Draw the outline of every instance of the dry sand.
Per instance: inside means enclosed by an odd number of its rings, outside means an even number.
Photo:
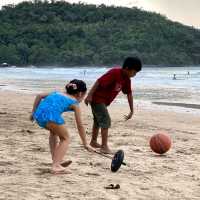
[[[111,160],[94,153],[89,153],[82,148],[80,144],[80,140],[75,125],[73,114],[65,113],[66,125],[69,129],[71,137],[71,142],[69,151],[65,158],[73,161],[69,168],[73,174],[67,175],[53,175],[48,172],[51,166],[51,159],[48,146],[48,132],[40,128],[35,124],[31,123],[28,119],[32,106],[35,95],[1,91],[0,94],[0,200],[49,200],[53,199],[78,200],[78,199],[85,200],[154,200],[178,199],[185,200],[200,199],[200,121],[199,116],[192,115],[191,113],[185,114],[152,110],[146,110],[139,105],[137,107],[134,118],[126,122],[123,121],[123,115],[128,113],[128,107],[114,104],[109,107],[112,120],[112,128],[109,133],[109,143],[113,150],[123,149],[125,153],[125,161],[130,164],[130,167],[122,166],[118,172],[114,173],[110,171]],[[159,156],[153,153],[149,147],[149,140],[152,135],[159,132],[167,132],[171,137],[173,141],[173,145],[170,151],[164,156]],[[90,137],[90,131],[92,120],[91,110],[82,104],[83,116],[84,123],[88,131],[88,140]],[[103,188],[110,184],[120,184],[121,188],[117,190],[110,190]]]

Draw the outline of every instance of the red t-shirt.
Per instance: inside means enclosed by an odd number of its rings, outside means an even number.
[[[92,100],[93,103],[104,103],[107,105],[109,105],[114,99],[121,90],[124,94],[128,94],[132,92],[131,87],[131,80],[127,75],[123,73],[122,68],[118,68],[113,68],[110,70],[105,74],[98,79],[99,86],[97,88],[93,95]]]

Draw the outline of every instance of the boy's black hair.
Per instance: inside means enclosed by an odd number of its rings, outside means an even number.
[[[80,92],[86,92],[87,90],[86,83],[84,81],[76,79],[74,79],[70,81],[65,87],[67,93],[72,95],[76,94]]]
[[[126,68],[131,70],[133,69],[137,71],[137,72],[141,71],[142,67],[142,64],[140,59],[136,57],[127,57],[124,62],[123,65],[122,69],[123,68],[124,69]]]

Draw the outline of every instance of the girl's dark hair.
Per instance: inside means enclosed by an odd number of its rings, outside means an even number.
[[[86,83],[84,81],[76,79],[74,79],[70,81],[65,87],[67,93],[72,95],[76,94],[80,92],[86,92],[87,90]]]

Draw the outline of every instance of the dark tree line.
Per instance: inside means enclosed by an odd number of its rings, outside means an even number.
[[[65,2],[44,1],[34,0],[34,2],[24,2],[15,6],[11,5],[4,6],[0,11],[0,63],[5,62],[16,65],[58,65],[62,66],[77,65],[107,65],[121,62],[127,56],[139,56],[145,64],[175,65],[190,64],[200,64],[200,30],[170,21],[164,16],[135,8],[113,7],[108,7],[104,5],[97,6],[93,5],[76,4],[72,4]]]

